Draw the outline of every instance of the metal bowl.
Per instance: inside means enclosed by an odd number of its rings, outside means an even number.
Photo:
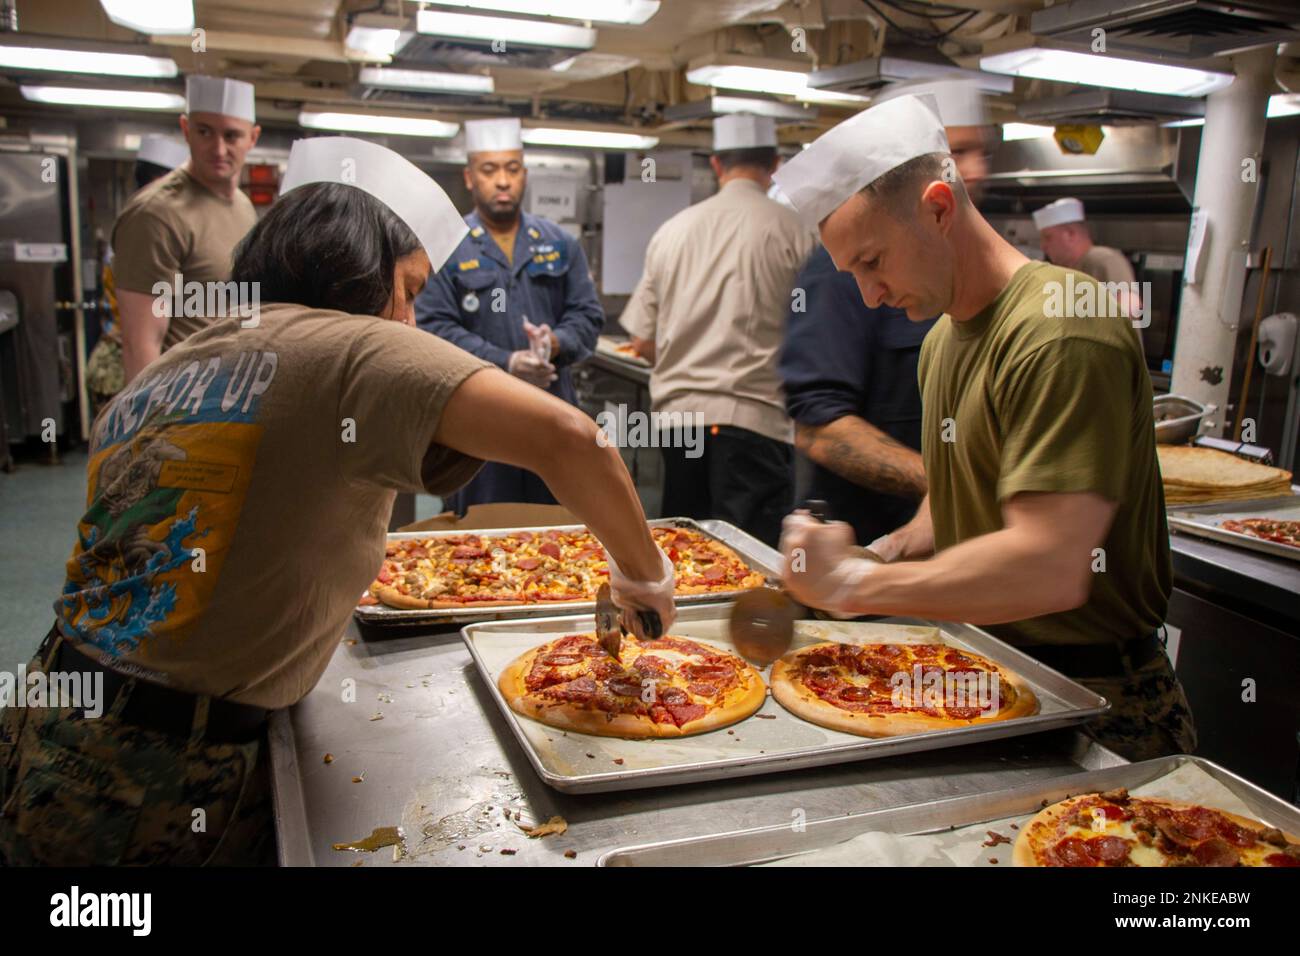
[[[1170,394],[1155,397],[1153,405],[1156,439],[1158,443],[1171,444],[1184,444],[1195,438],[1198,432],[1201,421],[1214,410],[1214,406],[1206,406],[1187,397]]]

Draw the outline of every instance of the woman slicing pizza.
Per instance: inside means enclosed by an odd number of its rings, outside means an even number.
[[[577,409],[412,326],[412,300],[466,232],[465,225],[437,184],[396,154],[361,140],[339,137],[299,141],[293,147],[279,200],[236,250],[232,281],[258,290],[259,309],[222,318],[163,355],[110,403],[94,424],[88,470],[88,499],[51,630],[29,670],[83,673],[103,682],[102,717],[90,720],[80,707],[8,708],[0,725],[0,864],[106,865],[265,862],[274,849],[263,736],[268,713],[299,701],[318,682],[358,599],[385,558],[385,529],[397,491],[450,492],[490,459],[530,469],[591,529],[606,553],[613,598],[623,611],[654,610],[666,629],[674,619],[672,563],[652,537],[618,449],[597,441],[597,426]],[[205,828],[193,827],[195,808],[204,810]],[[641,618],[624,613],[635,632]]]

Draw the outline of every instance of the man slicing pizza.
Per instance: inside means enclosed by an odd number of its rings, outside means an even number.
[[[817,228],[838,269],[853,273],[866,305],[902,307],[915,322],[946,312],[923,343],[918,371],[923,403],[922,451],[929,491],[912,522],[871,545],[887,564],[853,555],[851,528],[796,513],[785,521],[786,585],[799,600],[841,615],[898,614],[976,623],[1110,699],[1113,709],[1087,729],[1092,736],[1132,760],[1194,749],[1196,739],[1189,708],[1158,635],[1167,606],[1172,579],[1164,501],[1154,442],[1150,382],[1135,329],[1094,292],[1102,307],[1056,309],[1068,275],[1076,290],[1095,280],[1049,264],[1030,261],[996,233],[971,204],[953,163],[932,97],[902,96],[863,112],[829,131],[773,176],[805,220]]]

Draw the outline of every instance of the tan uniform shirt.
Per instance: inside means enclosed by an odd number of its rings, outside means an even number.
[[[112,237],[113,268],[118,288],[153,296],[155,284],[161,282],[174,289],[179,274],[181,283],[225,282],[230,280],[234,248],[258,221],[252,202],[238,189],[231,200],[221,198],[194,179],[182,166],[133,194],[115,224]],[[174,308],[163,344],[164,351],[201,329],[211,320],[205,316],[185,315],[185,309]]]
[[[647,249],[645,271],[619,322],[629,334],[656,342],[656,360],[650,386],[653,408],[657,412],[703,413],[704,423],[741,427],[780,441],[793,441],[793,425],[785,412],[777,361],[795,277],[816,243],[794,211],[768,198],[756,182],[738,178],[727,183],[717,194],[675,215],[656,232]]]
[[[1094,245],[1081,259],[1077,270],[1103,282],[1124,282],[1129,283],[1135,281],[1135,274],[1130,262],[1122,252],[1114,248]]]
[[[94,423],[88,469],[88,501],[55,610],[64,636],[107,666],[182,689],[272,708],[293,705],[313,687],[329,661],[353,607],[380,567],[395,491],[447,493],[470,479],[481,463],[431,442],[448,398],[469,375],[491,365],[420,329],[390,321],[286,304],[263,305],[257,328],[240,328],[238,317],[220,318],[163,355],[112,401]]]

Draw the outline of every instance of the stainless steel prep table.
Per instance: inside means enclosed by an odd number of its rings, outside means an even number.
[[[1219,763],[1285,799],[1300,802],[1300,563],[1175,531],[1170,537],[1174,578],[1167,620],[1179,633],[1175,668],[1190,701],[1198,732],[1197,754]],[[1254,702],[1243,706],[1243,683],[1248,678],[1258,686]]]
[[[379,827],[403,826],[407,856],[397,865],[594,865],[600,855],[619,846],[787,822],[799,811],[810,821],[854,812],[1003,789],[1040,779],[1124,762],[1070,729],[959,748],[779,774],[632,792],[565,796],[539,780],[478,676],[458,630],[407,635],[372,643],[359,640],[353,623],[316,688],[294,709],[276,714],[271,730],[271,756],[281,860],[285,865],[395,865],[391,847],[371,853],[332,850],[332,843],[362,840]],[[514,824],[515,811],[526,825],[562,815],[569,824],[567,833],[529,840]],[[355,681],[355,703],[342,702],[347,680]]]

